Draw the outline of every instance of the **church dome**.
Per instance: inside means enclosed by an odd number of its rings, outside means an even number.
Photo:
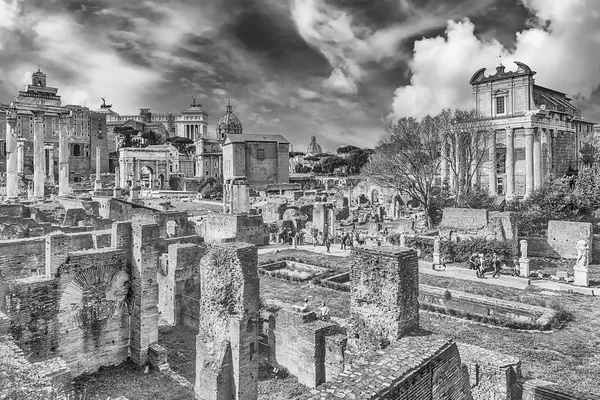
[[[306,154],[309,155],[313,155],[322,154],[322,149],[320,145],[316,142],[316,138],[314,135],[311,137],[311,141],[309,144],[307,148]]]
[[[221,117],[217,124],[217,137],[220,139],[224,139],[225,135],[232,134],[242,134],[243,130],[242,125],[238,117],[233,113],[233,109],[229,101],[228,103],[225,115]]]

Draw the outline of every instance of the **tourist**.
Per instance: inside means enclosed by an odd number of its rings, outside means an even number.
[[[479,277],[483,279],[486,279],[485,275],[486,269],[486,261],[483,254],[481,252],[479,255]]]
[[[494,269],[494,274],[493,272],[492,278],[497,277],[499,278],[500,277],[501,265],[500,260],[497,253],[495,252],[494,251],[492,258],[492,265]]]
[[[308,301],[308,298],[306,298],[305,297],[304,302],[302,309],[302,312],[308,312],[310,309]]]
[[[325,245],[327,249],[327,253],[329,253],[330,252],[331,242],[329,238],[328,237],[325,241]]]
[[[478,256],[477,253],[473,252],[469,258],[469,268],[472,270],[478,270],[477,261]]]
[[[341,240],[341,244],[340,248],[343,250],[347,249],[346,248],[346,241],[347,239],[345,235],[342,235]]]
[[[330,318],[330,313],[329,309],[326,305],[324,301],[322,301],[320,306],[319,309],[320,314],[319,317],[321,320],[328,321]]]
[[[519,277],[520,275],[520,265],[519,258],[515,256],[513,262],[513,267],[511,276]]]

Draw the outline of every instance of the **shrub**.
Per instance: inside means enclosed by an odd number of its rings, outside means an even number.
[[[462,240],[458,242],[446,241],[441,241],[441,254],[447,261],[462,262],[467,261],[472,253],[482,253],[489,258],[496,251],[501,260],[508,261],[512,259],[513,255],[513,243],[509,241],[489,240],[482,238],[475,238],[471,240]],[[415,249],[420,250],[422,259],[431,260],[433,253],[433,240],[419,237],[406,237],[406,245]],[[389,235],[388,240],[393,244],[400,244],[399,234]]]

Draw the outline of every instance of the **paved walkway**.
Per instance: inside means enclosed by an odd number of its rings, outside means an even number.
[[[486,273],[486,279],[476,278],[475,271],[461,267],[449,265],[445,271],[433,270],[431,262],[419,260],[419,271],[422,273],[433,275],[478,282],[486,284],[513,288],[523,290],[530,286],[537,287],[545,291],[547,295],[559,294],[556,292],[572,292],[595,296],[600,296],[600,288],[578,287],[564,283],[546,280],[529,279],[514,277],[507,275],[502,275],[498,278],[492,278],[492,272]],[[350,248],[341,251],[339,243],[331,246],[330,253],[327,253],[325,246],[317,246],[307,245],[297,246],[297,250],[303,250],[340,257],[346,257],[350,255]],[[259,254],[271,253],[280,250],[294,249],[293,246],[278,244],[272,244],[258,249]]]

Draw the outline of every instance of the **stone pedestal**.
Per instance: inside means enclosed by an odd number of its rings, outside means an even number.
[[[433,253],[433,264],[435,265],[439,265],[441,264],[440,257],[440,253]]]
[[[574,269],[574,283],[572,283],[576,286],[589,286],[589,268],[580,266],[575,264]]]
[[[520,270],[520,274],[519,276],[523,278],[528,278],[530,274],[529,262],[529,258],[520,258],[519,261]]]

